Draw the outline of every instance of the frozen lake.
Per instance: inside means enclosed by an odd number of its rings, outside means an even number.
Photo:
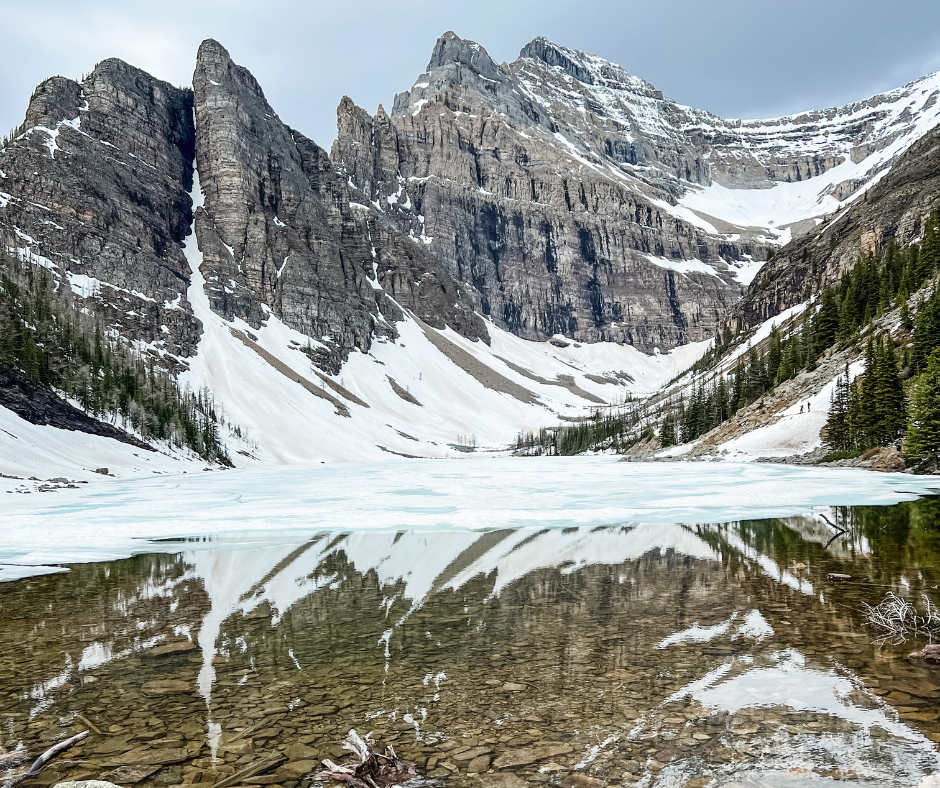
[[[354,463],[248,471],[211,472],[103,482],[79,489],[43,494],[6,494],[0,501],[4,524],[0,544],[0,580],[29,573],[29,566],[120,557],[163,549],[151,540],[210,536],[226,544],[295,541],[313,531],[475,530],[509,528],[556,528],[634,523],[654,524],[711,523],[811,513],[816,507],[897,503],[940,489],[940,479],[848,469],[810,468],[758,463],[624,463],[610,457],[390,461],[379,465]]]
[[[910,600],[940,599],[940,498],[931,495],[938,479],[761,464],[628,464],[604,457],[399,462],[153,477],[41,494],[3,494],[0,581],[0,749],[39,752],[54,741],[94,725],[95,735],[22,788],[45,788],[53,780],[103,779],[144,788],[235,786],[318,788],[319,761],[345,757],[340,743],[350,728],[373,733],[439,785],[466,788],[603,788],[607,786],[825,786],[846,779],[869,785],[911,788],[940,769],[940,671],[906,656],[924,640],[882,643],[865,622],[863,603],[876,604],[890,591]]]

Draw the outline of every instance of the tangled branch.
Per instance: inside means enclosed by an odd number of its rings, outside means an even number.
[[[910,637],[917,635],[925,635],[931,638],[940,636],[940,608],[928,597],[922,594],[923,610],[919,610],[914,604],[897,596],[891,591],[877,607],[862,603],[866,610],[867,623],[879,632],[881,642],[896,644],[904,643]]]

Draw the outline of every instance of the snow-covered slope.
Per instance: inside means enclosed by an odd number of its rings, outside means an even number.
[[[536,38],[511,67],[523,90],[548,112],[561,130],[554,135],[586,159],[584,165],[600,167],[613,176],[629,176],[670,191],[679,201],[669,209],[679,218],[714,233],[734,237],[745,231],[765,231],[768,242],[781,244],[863,194],[912,144],[940,122],[940,71],[896,89],[849,105],[760,120],[728,119],[666,99],[652,85],[602,58]]]
[[[263,328],[255,332],[241,320],[227,321],[210,310],[200,269],[202,261],[192,236],[185,249],[194,273],[188,297],[204,328],[197,355],[181,380],[195,389],[207,386],[224,410],[226,420],[238,425],[257,450],[236,446],[232,458],[236,465],[358,460],[395,454],[431,457],[461,456],[475,445],[478,450],[505,450],[518,432],[591,415],[600,406],[622,402],[627,395],[652,393],[699,357],[708,343],[688,344],[667,354],[646,355],[631,347],[614,343],[577,344],[558,337],[554,343],[525,341],[489,323],[490,344],[469,340],[450,329],[435,330],[408,313],[396,326],[398,341],[376,338],[367,355],[354,350],[338,375],[327,375],[314,367],[304,350],[319,343],[290,328],[270,314]],[[199,203],[198,178],[194,195]]]

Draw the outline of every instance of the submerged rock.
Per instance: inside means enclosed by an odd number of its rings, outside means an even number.
[[[909,658],[914,659],[922,659],[928,662],[935,663],[940,663],[940,644],[930,644],[924,646],[921,650],[912,652],[909,654]]]

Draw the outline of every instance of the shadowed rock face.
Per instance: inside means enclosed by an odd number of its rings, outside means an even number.
[[[380,106],[374,118],[345,98],[338,108],[338,136],[330,157],[360,192],[362,202],[375,201],[402,229],[432,238],[430,247],[457,280],[469,283],[479,292],[481,310],[501,326],[529,339],[544,339],[559,331],[582,341],[611,340],[632,343],[645,352],[711,337],[719,320],[745,291],[727,264],[764,259],[770,233],[766,228],[740,227],[675,206],[683,195],[713,184],[745,189],[762,189],[819,176],[849,158],[857,162],[913,131],[917,115],[899,109],[915,91],[912,86],[853,105],[767,121],[728,120],[666,100],[653,86],[601,58],[561,47],[541,38],[525,46],[515,63],[499,65],[478,45],[448,32],[438,40],[427,68],[409,91],[397,95],[390,115]],[[876,172],[829,188],[843,200]],[[707,265],[675,266],[675,261],[699,261]],[[811,217],[792,232],[815,225]]]
[[[309,139],[282,123],[266,100],[260,86],[247,70],[233,63],[225,48],[210,39],[200,46],[194,78],[197,164],[206,205],[197,211],[196,228],[212,308],[229,319],[238,317],[258,328],[269,313],[327,346],[319,361],[335,372],[352,348],[367,352],[374,332],[394,334],[393,324],[403,306],[435,327],[449,326],[469,337],[487,337],[483,323],[475,314],[467,288],[460,288],[427,250],[423,240],[405,235],[380,212],[356,201],[345,179],[336,174],[327,154]]]
[[[131,339],[139,340],[182,357],[193,353],[201,329],[186,300],[189,269],[181,248],[191,223],[192,162],[194,141],[191,91],[171,86],[117,59],[103,61],[82,83],[56,76],[42,83],[33,94],[19,135],[0,152],[0,242],[22,256],[40,256],[59,281],[71,284],[78,304],[98,315],[104,325]]]

